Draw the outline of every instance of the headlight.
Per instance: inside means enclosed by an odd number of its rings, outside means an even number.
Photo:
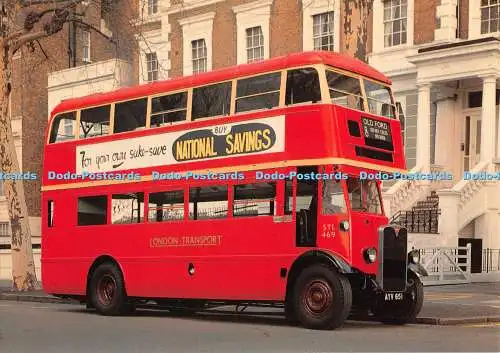
[[[343,231],[348,231],[350,226],[348,221],[346,220],[340,222],[340,229]]]
[[[420,263],[420,252],[417,250],[413,250],[408,254],[409,262],[416,264]]]
[[[373,263],[376,261],[377,257],[377,252],[375,248],[367,248],[364,253],[365,261],[368,263]]]

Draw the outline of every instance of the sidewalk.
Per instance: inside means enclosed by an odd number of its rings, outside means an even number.
[[[418,324],[445,325],[472,324],[479,323],[500,322],[500,282],[495,283],[477,283],[461,285],[433,286],[424,287],[425,297],[423,308],[417,320]],[[10,281],[0,280],[0,300],[22,301],[52,303],[71,303],[78,304],[78,302],[67,299],[60,299],[46,294],[42,291],[26,292],[11,292]]]

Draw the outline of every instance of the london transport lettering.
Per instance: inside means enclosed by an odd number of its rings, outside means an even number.
[[[221,245],[222,237],[221,235],[204,235],[202,236],[174,236],[152,237],[150,240],[149,245],[151,248],[174,247],[185,247],[190,246],[195,247],[212,246],[216,246]]]
[[[237,155],[250,154],[283,152],[285,144],[285,115],[253,120],[243,122],[212,126],[187,131],[179,131],[154,135],[94,144],[78,146],[76,150],[76,171],[79,175],[84,172],[93,173],[170,165],[185,162],[228,157]]]

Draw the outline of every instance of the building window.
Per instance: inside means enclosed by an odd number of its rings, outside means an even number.
[[[90,62],[90,32],[88,31],[82,31],[82,61],[86,62]]]
[[[193,68],[192,73],[195,74],[205,72],[207,71],[207,49],[205,39],[198,39],[200,40],[195,40],[191,42],[192,46],[192,62]]]
[[[319,14],[313,16],[313,32],[314,50],[319,50],[334,51],[334,11],[325,13]]]
[[[249,63],[264,60],[264,38],[261,26],[256,26],[258,27],[254,27],[246,29],[247,56],[247,62]]]
[[[158,0],[147,0],[148,11],[148,15],[152,15],[157,13],[158,11]]]
[[[406,44],[407,40],[407,0],[386,0],[384,3],[384,46],[388,47]]]
[[[481,34],[492,33],[500,31],[500,0],[481,0]]]
[[[9,222],[0,222],[0,237],[10,237],[11,235],[11,228]]]
[[[148,82],[152,82],[158,80],[158,63],[157,54],[155,53],[146,53],[146,57],[147,75],[147,80]]]

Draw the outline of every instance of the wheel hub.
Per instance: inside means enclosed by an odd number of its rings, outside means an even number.
[[[322,280],[315,280],[310,283],[306,287],[304,292],[303,299],[304,306],[306,310],[313,314],[321,314],[325,312],[331,305],[333,298],[333,294],[332,290],[330,286],[326,281]]]
[[[97,292],[99,301],[104,305],[107,306],[111,304],[115,295],[116,291],[116,282],[113,277],[109,275],[104,275],[100,280],[97,287]]]

